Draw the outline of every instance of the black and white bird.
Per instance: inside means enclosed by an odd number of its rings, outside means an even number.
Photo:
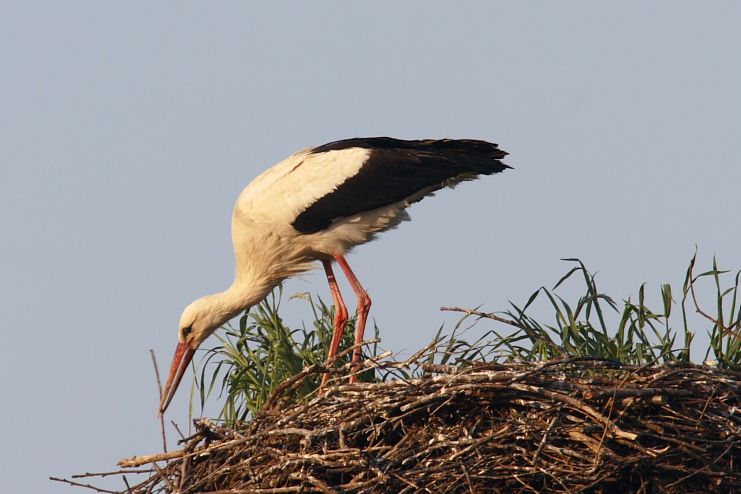
[[[332,268],[335,260],[347,277],[358,299],[355,343],[362,342],[371,300],[343,257],[349,250],[372,239],[379,233],[397,226],[401,221],[409,219],[406,208],[437,190],[467,180],[500,172],[510,167],[499,161],[507,154],[495,144],[479,140],[402,140],[385,137],[340,140],[298,152],[258,176],[239,195],[232,218],[232,234],[236,260],[236,280],[226,291],[201,298],[186,307],[180,319],[179,340],[159,410],[161,416],[169,404],[187,367],[201,343],[223,324],[262,300],[283,280],[311,269],[317,260],[322,263],[328,279],[335,307],[334,331],[328,358],[336,355],[348,317]],[[359,361],[361,351],[358,347],[353,353],[353,361]]]

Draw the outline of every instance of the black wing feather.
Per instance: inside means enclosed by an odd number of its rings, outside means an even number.
[[[341,184],[332,192],[313,203],[294,220],[293,227],[301,233],[315,233],[327,228],[336,219],[386,206],[412,197],[424,191],[425,195],[458,181],[472,179],[480,175],[489,175],[511,168],[499,160],[508,154],[495,144],[478,140],[402,140],[385,137],[372,138],[356,138],[333,142],[312,149],[313,154],[359,147],[371,150],[369,157],[358,173]],[[414,198],[420,200],[422,196]]]

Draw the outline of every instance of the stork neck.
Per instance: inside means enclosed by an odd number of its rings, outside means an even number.
[[[255,305],[261,301],[272,291],[276,284],[268,283],[263,283],[247,282],[243,279],[238,278],[229,289],[219,294],[220,302],[225,310],[232,314],[230,318]]]

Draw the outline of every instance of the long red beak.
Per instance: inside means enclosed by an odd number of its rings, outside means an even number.
[[[169,375],[164,392],[161,399],[158,416],[162,416],[169,405],[180,383],[185,371],[190,363],[196,351],[190,347],[189,343],[179,343],[176,349]]]

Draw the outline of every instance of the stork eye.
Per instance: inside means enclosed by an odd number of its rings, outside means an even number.
[[[192,331],[192,327],[188,326],[188,327],[183,328],[182,333],[184,338],[188,336]]]

